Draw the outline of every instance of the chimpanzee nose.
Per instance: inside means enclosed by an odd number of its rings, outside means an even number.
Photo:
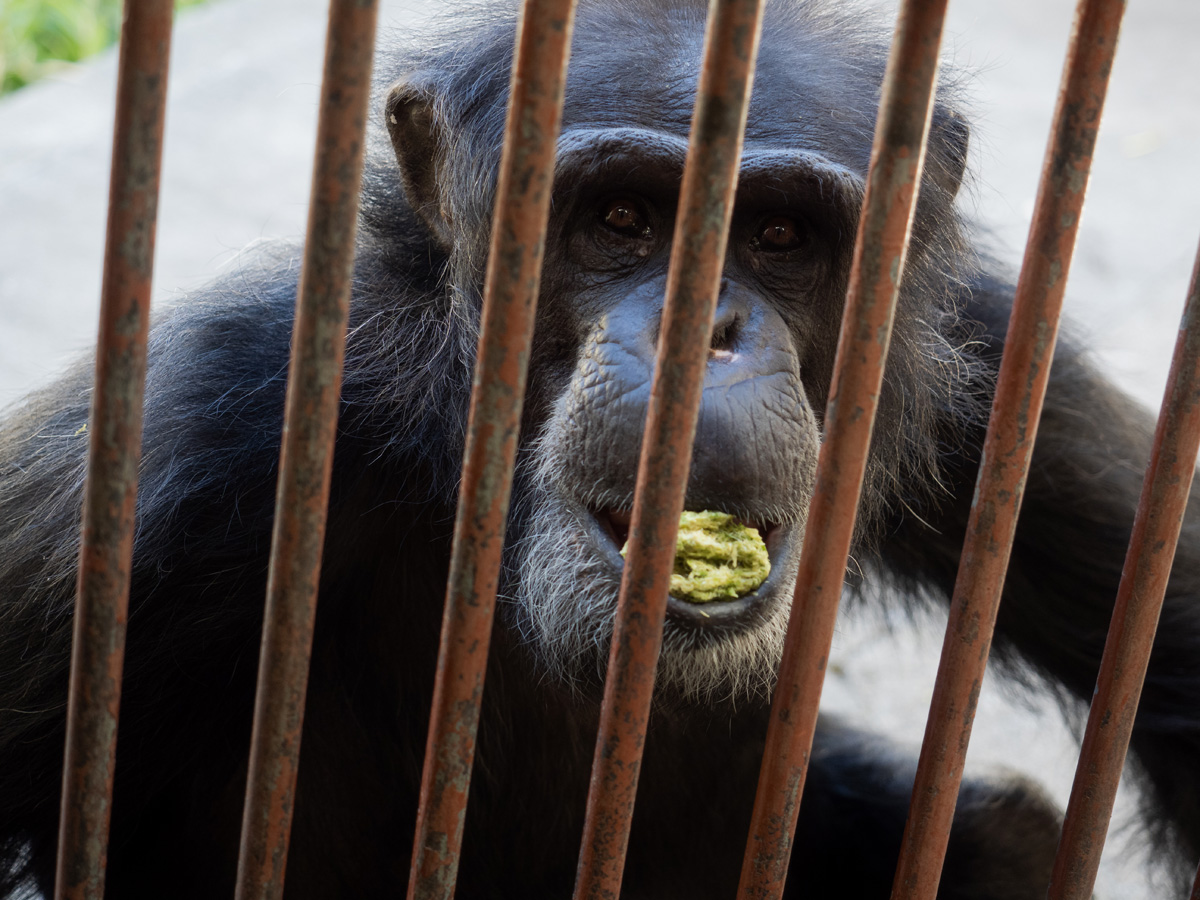
[[[808,448],[806,403],[788,325],[767,297],[732,278],[722,281],[711,337],[686,498],[688,509],[768,509],[774,492],[803,464],[795,448]],[[554,419],[567,424],[553,438],[569,460],[576,483],[601,485],[612,496],[632,495],[651,386],[662,313],[661,283],[649,283],[613,304],[597,322],[581,349],[577,366]],[[588,427],[602,419],[603,427]]]
[[[713,325],[709,351],[709,360],[731,360],[735,354],[735,347],[744,318],[736,308],[728,307],[723,309],[718,308]]]
[[[744,328],[749,319],[750,308],[735,284],[731,287],[729,278],[722,278],[717,308],[715,312],[709,351],[709,361],[731,361],[736,357],[738,345]]]

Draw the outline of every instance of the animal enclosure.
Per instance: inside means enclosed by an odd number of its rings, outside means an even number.
[[[531,0],[522,10],[409,893],[411,897],[451,897],[472,767],[550,204],[573,4]],[[713,326],[763,7],[755,2],[714,2],[680,202],[575,892],[579,898],[619,893],[682,505]],[[944,2],[904,4],[897,24],[859,225],[794,604],[777,684],[739,895],[782,895],[930,129]],[[375,14],[370,4],[333,3],[306,264],[300,283],[238,883],[238,897],[281,897],[311,647],[355,234]],[[140,380],[144,377],[155,200],[171,4],[131,2],[122,45],[122,73],[105,280],[106,323],[99,352],[80,575],[56,891],[61,897],[102,897],[140,440]],[[1123,4],[1081,1],[999,379],[950,624],[892,897],[934,897],[1054,347],[1056,326]],[[1189,488],[1200,428],[1196,407],[1195,277],[1054,872],[1050,897],[1089,897]]]

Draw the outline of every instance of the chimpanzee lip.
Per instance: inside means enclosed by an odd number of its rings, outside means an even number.
[[[753,521],[734,515],[735,520],[758,530],[767,548],[771,569],[767,579],[754,591],[741,597],[697,603],[672,596],[667,597],[667,619],[678,625],[688,628],[739,631],[751,628],[769,616],[785,589],[790,590],[791,585],[784,585],[784,572],[790,568],[783,563],[791,552],[801,528],[797,525]],[[619,555],[628,538],[631,516],[629,510],[592,510],[592,515],[604,539],[602,551],[606,559],[618,572],[623,568],[625,559]]]

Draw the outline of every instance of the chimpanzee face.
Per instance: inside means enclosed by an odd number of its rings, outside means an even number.
[[[702,41],[702,21],[676,23],[671,46],[650,46],[635,23],[608,43],[578,42],[573,50],[558,156],[524,426],[501,595],[505,616],[547,671],[575,685],[602,684],[621,575],[662,311]],[[818,453],[867,161],[864,132],[873,120],[878,75],[836,52],[821,69],[797,66],[796,47],[776,48],[766,32],[739,174],[684,508],[728,513],[763,536],[772,568],[765,582],[746,595],[699,603],[675,595],[669,599],[659,682],[683,696],[710,699],[766,693],[781,654]],[[431,88],[416,78],[393,87],[387,114],[408,197],[448,256],[466,295],[479,296],[478,261],[490,227],[488,214],[462,186],[479,183],[480,161],[463,159],[445,136],[455,130]],[[917,351],[885,388],[880,415],[886,431],[868,477],[868,498],[886,490],[902,467],[914,468],[909,448],[931,444],[917,408],[938,391],[937,360]],[[926,206],[921,246],[932,246],[960,175],[943,165],[957,131],[942,129],[931,152],[947,176],[927,191],[942,208]],[[939,345],[930,333],[938,319],[910,297],[898,331],[907,347]],[[830,74],[849,78],[840,94]],[[497,129],[501,118],[491,110],[487,127]]]

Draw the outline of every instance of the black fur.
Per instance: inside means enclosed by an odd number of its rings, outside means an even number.
[[[368,160],[331,506],[287,881],[289,898],[393,896],[406,881],[463,438],[512,42],[512,12],[478,9],[384,63],[379,74],[381,119]],[[643,354],[655,331],[679,155],[689,123],[705,10],[696,0],[589,0],[579,10],[555,199],[497,623],[457,896],[568,896],[573,881],[616,574],[602,519],[628,508],[647,371]],[[625,877],[625,897],[732,897],[746,836],[777,644],[761,636],[785,617],[789,571],[802,531],[887,41],[842,4],[776,0],[768,11],[715,349],[748,359],[757,397],[706,392],[688,507],[722,507],[778,532],[773,551],[780,573],[755,599],[698,625],[694,608],[673,599]],[[161,315],[152,330],[128,646],[108,875],[109,898],[228,896],[235,868],[298,251],[282,246]],[[945,599],[952,585],[1012,289],[974,256],[953,208],[968,137],[949,89],[939,100],[854,552],[869,574],[902,586],[914,599]],[[82,366],[10,412],[0,428],[0,897],[52,887],[90,369]],[[1103,381],[1070,344],[1059,348],[1000,616],[997,651],[1085,698],[1093,685],[1148,449],[1148,417]],[[913,765],[874,739],[826,721],[814,749],[791,872],[797,896],[886,896],[907,806]],[[1190,863],[1200,851],[1200,517],[1188,515],[1134,737],[1149,814],[1168,856]],[[1057,837],[1057,813],[1029,782],[964,784],[940,897],[997,899],[1041,897]],[[799,227],[799,249],[771,257],[757,249],[763,220],[782,211]],[[649,238],[607,231],[601,219],[611,199],[641,203]],[[549,568],[546,559],[575,553],[579,565]]]

